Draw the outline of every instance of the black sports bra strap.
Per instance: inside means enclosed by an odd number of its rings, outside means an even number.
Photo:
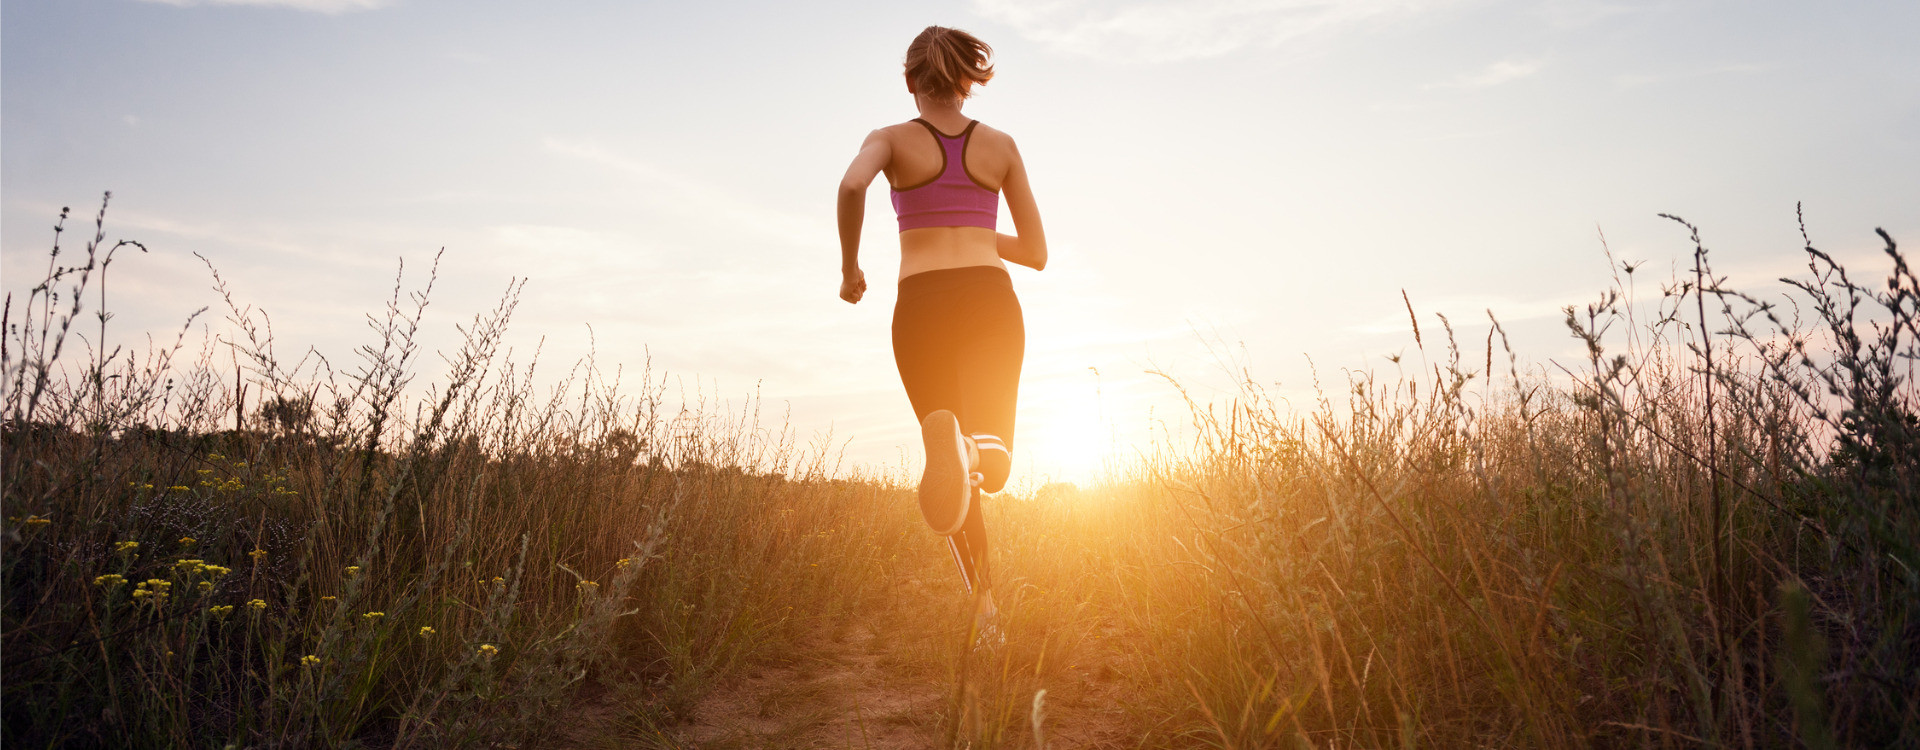
[[[919,123],[938,137],[944,139],[965,138],[969,136],[974,128],[979,122],[976,120],[970,120],[969,124],[960,134],[954,135],[948,135],[943,133],[930,123],[922,118],[915,118],[911,121]]]

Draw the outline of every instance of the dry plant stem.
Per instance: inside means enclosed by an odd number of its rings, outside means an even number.
[[[1714,405],[1714,373],[1712,331],[1707,322],[1704,302],[1710,286],[1706,266],[1706,249],[1701,241],[1698,228],[1678,216],[1663,214],[1660,215],[1688,228],[1694,248],[1694,295],[1699,326],[1700,348],[1703,365],[1701,374],[1706,430],[1706,464],[1711,501],[1713,606],[1717,609],[1724,607],[1728,593],[1725,566],[1725,508],[1719,482],[1717,420]],[[1716,281],[1710,285],[1717,291],[1719,285]]]

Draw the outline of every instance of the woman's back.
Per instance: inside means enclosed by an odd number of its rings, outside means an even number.
[[[901,278],[929,270],[979,265],[1004,267],[998,251],[995,223],[1000,192],[1017,154],[1010,136],[988,126],[958,116],[946,118],[922,118],[881,129],[893,155],[884,172],[894,192],[896,210],[900,216]],[[952,201],[952,191],[943,191],[933,183],[943,177],[962,178],[988,195],[980,203],[987,214],[986,222],[942,221],[936,217],[962,215],[932,207],[922,215],[910,215],[915,203]],[[939,135],[964,137],[964,146],[952,149]],[[948,152],[957,150],[961,157],[959,166],[949,164]],[[940,196],[913,195],[932,192]]]
[[[985,189],[998,193],[1015,156],[1012,137],[983,123],[962,118],[957,122],[937,122],[922,118],[881,128],[890,142],[893,158],[884,171],[893,190],[922,185],[938,177],[947,165],[942,145],[930,129],[940,131],[942,135],[959,137],[971,126],[964,153],[965,173]]]

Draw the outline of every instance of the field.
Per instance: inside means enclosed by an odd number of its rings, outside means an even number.
[[[957,575],[900,480],[839,470],[829,450],[761,420],[754,406],[670,402],[659,375],[514,360],[499,346],[517,297],[463,325],[464,347],[440,360],[415,344],[428,293],[397,286],[366,347],[337,361],[287,357],[248,307],[230,299],[228,350],[93,351],[86,343],[113,248],[96,217],[84,248],[60,248],[42,285],[7,296],[4,407],[4,742],[11,747],[1597,747],[1920,747],[1920,386],[1920,287],[1890,236],[1881,269],[1858,280],[1807,241],[1809,267],[1786,298],[1759,299],[1721,285],[1698,247],[1698,270],[1636,300],[1631,270],[1564,322],[1591,355],[1569,371],[1522,360],[1502,340],[1456,342],[1449,322],[1407,306],[1415,352],[1392,379],[1356,371],[1302,412],[1269,398],[1249,372],[1237,399],[1191,405],[1191,442],[1152,446],[1099,484],[993,498],[988,509],[1007,640],[975,648]]]

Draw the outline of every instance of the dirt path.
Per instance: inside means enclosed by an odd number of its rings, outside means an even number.
[[[702,748],[873,748],[879,750],[936,748],[945,744],[955,703],[954,682],[944,671],[913,663],[925,644],[881,639],[868,624],[852,624],[835,634],[824,634],[777,663],[754,669],[701,700],[677,737],[688,746]],[[1114,748],[1131,746],[1115,672],[1105,664],[1088,663],[1071,670],[1062,685],[1047,688],[1042,727],[1049,748]],[[1002,711],[1002,747],[1032,747],[1030,692],[1020,691]],[[1003,651],[1018,644],[974,650],[969,656],[976,681],[991,680],[990,670],[1001,670],[1019,658]],[[990,727],[994,708],[981,702],[981,693],[996,690],[990,685],[969,692],[960,721],[974,732],[980,731],[983,713]]]
[[[1033,702],[1036,691],[1046,689],[1040,724],[1046,748],[1129,748],[1139,746],[1140,723],[1129,716],[1116,631],[1086,620],[1075,630],[1047,632],[1044,618],[1012,616],[1002,620],[1008,631],[1005,643],[966,650],[963,662],[959,631],[928,619],[924,613],[941,609],[921,585],[902,585],[900,596],[924,596],[920,607],[901,607],[871,620],[850,620],[825,626],[793,647],[727,678],[695,703],[673,727],[623,723],[617,699],[605,694],[575,707],[555,737],[556,746],[581,750],[870,748],[879,750],[944,748],[1035,748]],[[1037,610],[1015,602],[1013,609]]]
[[[678,735],[689,745],[702,748],[929,748],[940,744],[940,716],[949,698],[933,681],[902,679],[885,645],[868,626],[860,625],[841,633],[820,636],[778,662],[755,669],[700,701]]]

